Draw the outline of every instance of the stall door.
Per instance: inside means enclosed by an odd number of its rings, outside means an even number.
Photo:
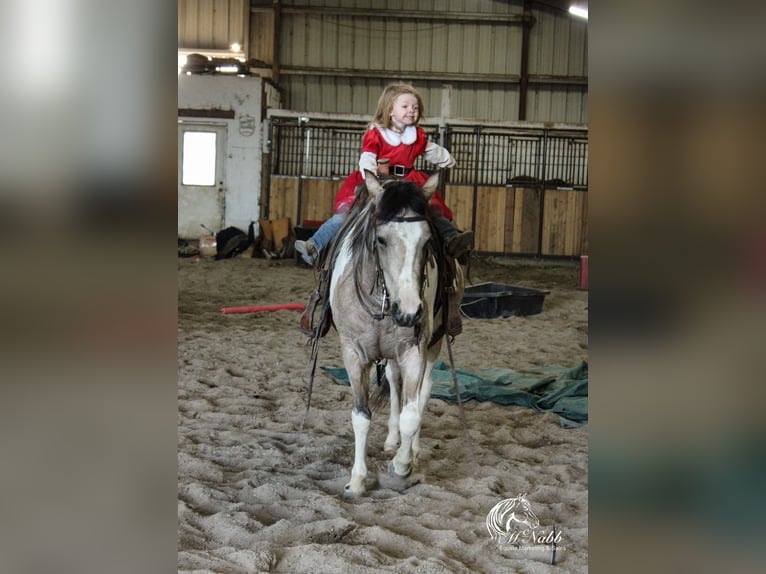
[[[178,165],[178,237],[191,239],[210,234],[209,229],[216,232],[222,230],[224,223],[224,185],[223,162],[225,150],[226,125],[196,124],[183,122],[179,124]]]

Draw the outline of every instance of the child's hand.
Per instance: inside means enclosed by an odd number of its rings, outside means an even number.
[[[440,168],[451,168],[455,166],[456,162],[454,158],[450,156],[448,160],[445,160],[445,161],[438,164]]]

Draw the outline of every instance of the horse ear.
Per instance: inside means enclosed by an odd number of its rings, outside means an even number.
[[[374,197],[376,197],[384,190],[375,174],[371,171],[367,170],[364,170],[365,182],[368,192]]]
[[[437,170],[431,175],[425,183],[423,187],[423,191],[427,199],[430,200],[433,194],[436,190],[438,186],[440,177],[440,170]]]

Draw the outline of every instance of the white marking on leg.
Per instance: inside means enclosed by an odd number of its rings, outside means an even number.
[[[403,408],[400,417],[399,423],[401,439],[401,444],[393,460],[395,473],[400,476],[408,476],[411,471],[411,448],[414,437],[420,426],[420,410],[416,402],[409,402]]]
[[[352,425],[355,437],[355,455],[354,464],[351,471],[351,480],[346,486],[346,491],[354,496],[361,494],[365,491],[364,482],[367,474],[366,457],[366,448],[367,438],[370,426],[370,420],[364,414],[352,411]]]
[[[420,433],[425,410],[427,403],[430,398],[433,384],[432,373],[435,363],[435,361],[439,354],[441,344],[439,343],[429,350],[423,381],[419,396],[419,404],[420,422],[412,443],[412,455],[413,465],[417,464],[420,448]]]
[[[384,445],[384,452],[394,452],[399,443],[399,423],[400,409],[398,388],[400,384],[400,374],[398,370],[394,370],[389,364],[386,370],[386,377],[388,377],[390,398],[390,412],[388,424],[388,433]]]

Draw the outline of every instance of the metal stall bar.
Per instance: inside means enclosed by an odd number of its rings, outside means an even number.
[[[588,162],[588,140],[578,136],[571,140],[573,152],[573,169],[572,184],[575,189],[587,190],[588,186],[588,172],[587,168]]]
[[[476,230],[477,211],[476,207],[478,202],[478,186],[481,160],[483,159],[483,149],[481,144],[482,128],[480,125],[475,128],[474,174],[473,181],[473,189],[472,200],[473,204],[471,230],[475,232]]]
[[[537,257],[542,257],[542,252],[544,225],[545,187],[544,181],[545,177],[546,162],[549,139],[549,131],[544,129],[542,141],[542,153],[539,164],[539,174],[538,178],[540,182],[539,215],[539,217],[537,251]]]

